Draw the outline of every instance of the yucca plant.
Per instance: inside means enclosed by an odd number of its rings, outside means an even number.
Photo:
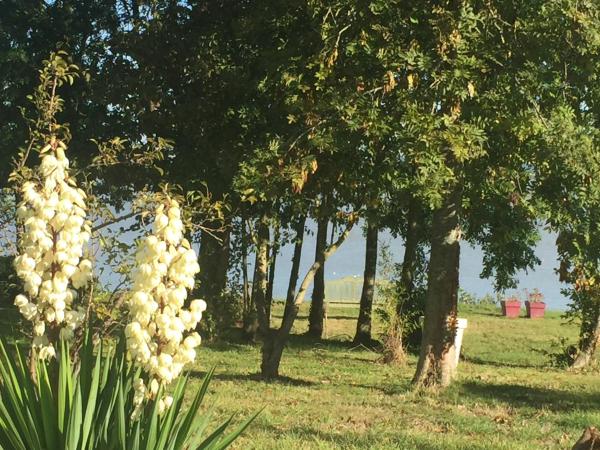
[[[252,421],[252,417],[231,434],[225,432],[232,419],[206,434],[210,416],[198,414],[213,372],[208,373],[187,409],[182,405],[189,378],[179,376],[185,366],[193,363],[201,337],[194,331],[207,305],[203,300],[193,299],[183,307],[195,284],[195,276],[199,271],[198,258],[185,234],[184,217],[176,194],[170,195],[165,184],[164,192],[154,194],[154,221],[151,232],[140,240],[131,277],[131,291],[124,294],[128,308],[127,325],[116,345],[91,338],[94,332],[91,326],[93,265],[86,250],[93,231],[87,212],[92,196],[78,187],[76,178],[71,172],[67,152],[70,133],[66,124],[59,124],[55,117],[65,105],[56,88],[73,82],[80,72],[64,52],[53,53],[40,72],[40,83],[31,98],[36,112],[27,149],[19,153],[18,161],[10,177],[18,203],[16,214],[19,232],[18,254],[14,260],[15,272],[22,282],[22,291],[14,300],[32,336],[30,359],[24,358],[19,347],[9,348],[0,341],[0,450],[158,450],[221,449],[227,447]],[[39,165],[32,169],[27,165],[31,149],[39,154]],[[172,392],[162,392],[177,379]]]
[[[90,333],[86,333],[76,361],[71,358],[68,344],[62,341],[57,359],[48,362],[38,361],[37,366],[37,380],[32,380],[27,362],[18,346],[10,349],[0,341],[0,447],[4,450],[82,450],[86,449],[147,450],[224,449],[249,425],[256,415],[247,420],[233,432],[226,434],[231,418],[211,432],[207,432],[211,414],[199,415],[198,411],[207,391],[214,370],[208,372],[189,407],[184,408],[183,402],[188,382],[188,376],[180,378],[172,393],[173,403],[163,414],[159,414],[158,403],[162,393],[144,409],[138,419],[132,421],[135,371],[127,360],[124,337],[113,346],[98,344],[94,346]]]

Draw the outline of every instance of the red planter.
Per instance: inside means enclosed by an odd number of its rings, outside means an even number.
[[[521,303],[520,301],[512,300],[505,300],[501,302],[502,312],[505,317],[514,318],[519,317],[520,313],[520,309]]]
[[[546,304],[543,302],[532,302],[526,301],[525,303],[526,307],[527,317],[532,319],[537,318],[543,318],[545,310]]]

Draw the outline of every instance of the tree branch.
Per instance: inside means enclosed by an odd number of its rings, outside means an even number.
[[[106,221],[101,224],[96,226],[91,229],[92,232],[95,232],[99,230],[119,222],[130,218],[135,216],[141,214],[140,212],[132,212],[121,216],[117,217],[111,220]]]
[[[297,306],[303,303],[308,287],[313,281],[315,275],[321,266],[321,262],[317,260],[313,264],[305,276],[293,303]],[[349,220],[345,230],[338,238],[338,239],[327,248],[324,253],[323,262],[325,262],[341,245],[347,238],[356,222],[358,217],[357,215],[353,215]]]

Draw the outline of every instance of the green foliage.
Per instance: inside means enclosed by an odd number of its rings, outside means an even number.
[[[459,287],[458,298],[458,304],[463,305],[478,306],[476,305],[485,306],[498,306],[503,296],[498,292],[495,297],[490,294],[487,294],[481,297],[477,296],[476,294],[470,293],[460,288]]]
[[[227,338],[231,333],[237,322],[243,318],[243,308],[242,285],[229,282],[227,287],[214,299],[214,304],[210,315],[203,316],[203,320],[199,323],[199,329],[202,336],[212,338],[216,337],[221,338]]]
[[[537,350],[546,357],[549,365],[556,368],[565,369],[571,366],[575,360],[578,350],[577,346],[573,344],[566,337],[559,337],[552,340],[548,348],[542,348]]]
[[[230,434],[224,433],[232,418],[210,433],[206,432],[210,419],[209,415],[199,415],[198,410],[205,396],[213,371],[207,374],[188,408],[182,407],[189,378],[181,377],[174,389],[172,406],[159,415],[158,400],[162,394],[161,389],[156,400],[148,403],[137,420],[131,418],[134,408],[134,370],[127,360],[124,338],[120,339],[115,347],[98,345],[96,353],[92,335],[88,330],[83,344],[73,360],[67,345],[63,342],[57,359],[47,363],[38,361],[36,367],[36,382],[32,382],[26,360],[17,346],[11,351],[0,343],[0,448],[7,450],[80,449],[162,450],[205,449],[224,449],[250,424],[256,414]]]
[[[425,260],[423,254],[418,255],[416,275],[411,291],[407,292],[402,280],[402,264],[394,264],[391,259],[389,247],[384,245],[380,251],[380,273],[379,278],[390,281],[380,285],[379,294],[381,301],[376,310],[377,315],[384,325],[382,336],[383,340],[391,345],[396,341],[402,346],[404,350],[416,351],[420,344],[421,334],[421,318],[424,314],[425,306],[426,280]],[[386,343],[384,352],[391,350]]]
[[[578,322],[580,325],[579,339],[577,348],[581,350],[586,348],[592,338],[593,333],[600,318],[600,293],[598,287],[594,285],[593,287],[584,289],[578,289],[571,287],[562,291],[572,300],[565,314],[565,318],[570,322]]]
[[[30,117],[30,104],[25,97],[33,92],[38,83],[39,70],[51,52],[67,51],[86,75],[90,74],[92,78],[78,81],[69,90],[62,115],[64,122],[68,122],[75,135],[74,151],[83,161],[93,152],[89,138],[103,135],[100,130],[114,122],[106,112],[110,100],[106,99],[108,73],[101,73],[100,67],[106,67],[106,56],[110,46],[106,43],[116,27],[115,14],[115,3],[110,0],[83,0],[75,5],[59,2],[34,2],[26,4],[10,1],[2,16],[2,25],[0,29],[0,77],[3,81],[3,101],[0,107],[0,128],[3,139],[0,145],[0,185],[4,185],[11,169],[9,163],[26,140],[30,132],[21,115],[22,110]]]
[[[14,258],[11,256],[0,256],[0,302],[7,303],[11,303],[13,300],[17,292],[16,285],[16,274],[14,270],[13,263]]]
[[[57,115],[64,110],[64,99],[57,94],[57,89],[66,84],[72,85],[74,81],[80,74],[79,68],[70,62],[68,55],[63,50],[55,53],[51,53],[48,59],[43,61],[43,65],[39,73],[39,83],[33,93],[27,96],[33,107],[32,115],[23,114],[29,129],[28,147],[20,149],[13,162],[14,170],[7,179],[13,184],[22,183],[32,178],[33,172],[26,164],[31,155],[32,151],[38,152],[49,142],[51,137],[57,138],[66,143],[70,140],[70,131],[68,125],[62,124],[57,121]]]

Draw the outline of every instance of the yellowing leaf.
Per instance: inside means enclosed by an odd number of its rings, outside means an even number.
[[[467,85],[467,89],[470,97],[472,98],[474,97],[476,93],[474,84],[470,81],[469,81]]]
[[[392,71],[387,71],[385,77],[384,92],[389,92],[394,89],[396,85],[396,81],[394,75]]]
[[[412,90],[414,87],[414,75],[411,73],[410,72],[407,76],[408,88],[410,90]]]

